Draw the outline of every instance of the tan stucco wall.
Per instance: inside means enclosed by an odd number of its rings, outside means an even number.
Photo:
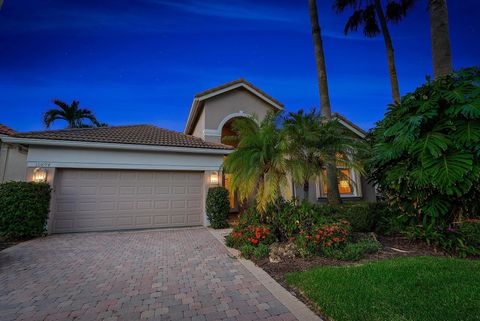
[[[26,181],[27,151],[17,145],[4,143],[0,142],[0,183],[10,181]]]
[[[202,111],[196,124],[193,131],[192,135],[204,139],[205,119],[205,109],[202,109]]]
[[[243,88],[239,88],[229,92],[213,97],[205,101],[204,111],[205,109],[205,129],[217,130],[222,120],[229,115],[242,111],[247,114],[255,114],[261,121],[269,111],[273,110],[273,107],[257,96],[251,93],[247,90]]]

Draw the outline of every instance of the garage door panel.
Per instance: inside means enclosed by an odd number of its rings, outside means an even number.
[[[53,225],[54,232],[88,231],[183,226],[201,225],[203,209],[203,173],[197,172],[140,171],[124,170],[92,170],[64,169],[58,171],[56,177],[56,201]]]

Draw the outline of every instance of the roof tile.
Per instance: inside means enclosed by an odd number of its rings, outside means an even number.
[[[200,138],[169,130],[160,128],[152,125],[133,125],[129,126],[115,126],[90,128],[55,130],[16,133],[12,136],[21,138],[42,139],[106,143],[129,144],[177,147],[215,149],[223,149],[227,150],[232,149],[230,146],[218,143],[206,142]]]
[[[0,134],[8,135],[12,135],[15,134],[15,131],[7,126],[2,124],[0,124]]]

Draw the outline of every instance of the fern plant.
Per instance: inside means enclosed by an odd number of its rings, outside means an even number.
[[[407,214],[414,216],[425,225],[445,223],[459,220],[463,217],[479,215],[480,209],[480,73],[477,67],[462,70],[456,73],[433,81],[429,81],[415,91],[404,96],[399,104],[391,105],[383,120],[379,122],[371,134],[373,149],[373,155],[368,167],[371,181],[376,183],[388,201]]]

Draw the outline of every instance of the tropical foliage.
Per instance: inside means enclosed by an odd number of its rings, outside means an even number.
[[[335,162],[339,167],[355,169],[362,172],[363,155],[367,155],[368,146],[363,140],[353,135],[342,125],[335,120],[327,121],[314,110],[307,113],[302,110],[295,113],[291,112],[284,117],[280,114],[269,114],[258,126],[256,121],[246,118],[240,118],[233,123],[232,127],[237,136],[226,139],[236,139],[238,143],[237,149],[227,157],[224,163],[224,170],[232,175],[232,190],[237,191],[240,200],[256,198],[257,209],[261,212],[265,212],[268,204],[273,203],[281,195],[288,195],[288,176],[292,177],[295,183],[302,185],[307,199],[309,188],[309,181],[313,178],[320,176],[329,162]],[[338,170],[337,176],[346,176]]]
[[[258,211],[264,212],[268,203],[273,202],[277,196],[281,194],[283,189],[287,187],[287,162],[285,156],[286,146],[282,134],[277,125],[279,114],[269,113],[259,125],[251,119],[247,118],[241,118],[236,120],[231,126],[237,135],[238,143],[237,149],[227,157],[223,164],[224,170],[228,173],[232,173],[232,189],[237,192],[240,200],[252,199],[255,197]]]
[[[302,186],[304,190],[304,198],[308,199],[310,179],[315,178],[322,174],[328,162],[337,162],[338,167],[354,167],[361,171],[361,163],[360,152],[364,152],[366,148],[366,144],[360,139],[350,134],[347,129],[336,121],[324,121],[319,113],[314,109],[307,113],[302,109],[297,112],[290,112],[283,120],[283,125],[282,129],[286,143],[287,165],[294,182]],[[340,171],[336,175],[342,175]]]
[[[79,101],[73,101],[70,105],[60,100],[56,99],[52,102],[57,106],[54,108],[49,110],[44,113],[43,118],[44,125],[48,128],[57,120],[64,120],[67,124],[67,128],[78,128],[99,127],[108,126],[104,123],[102,123],[97,120],[93,112],[89,109],[79,108]]]
[[[378,123],[372,134],[373,140],[373,156],[368,169],[372,174],[372,179],[384,193],[388,202],[426,225],[455,222],[464,217],[478,215],[480,208],[480,129],[480,73],[478,68],[470,68],[451,75],[428,82],[415,91],[403,97],[399,105],[390,107],[384,119]]]

